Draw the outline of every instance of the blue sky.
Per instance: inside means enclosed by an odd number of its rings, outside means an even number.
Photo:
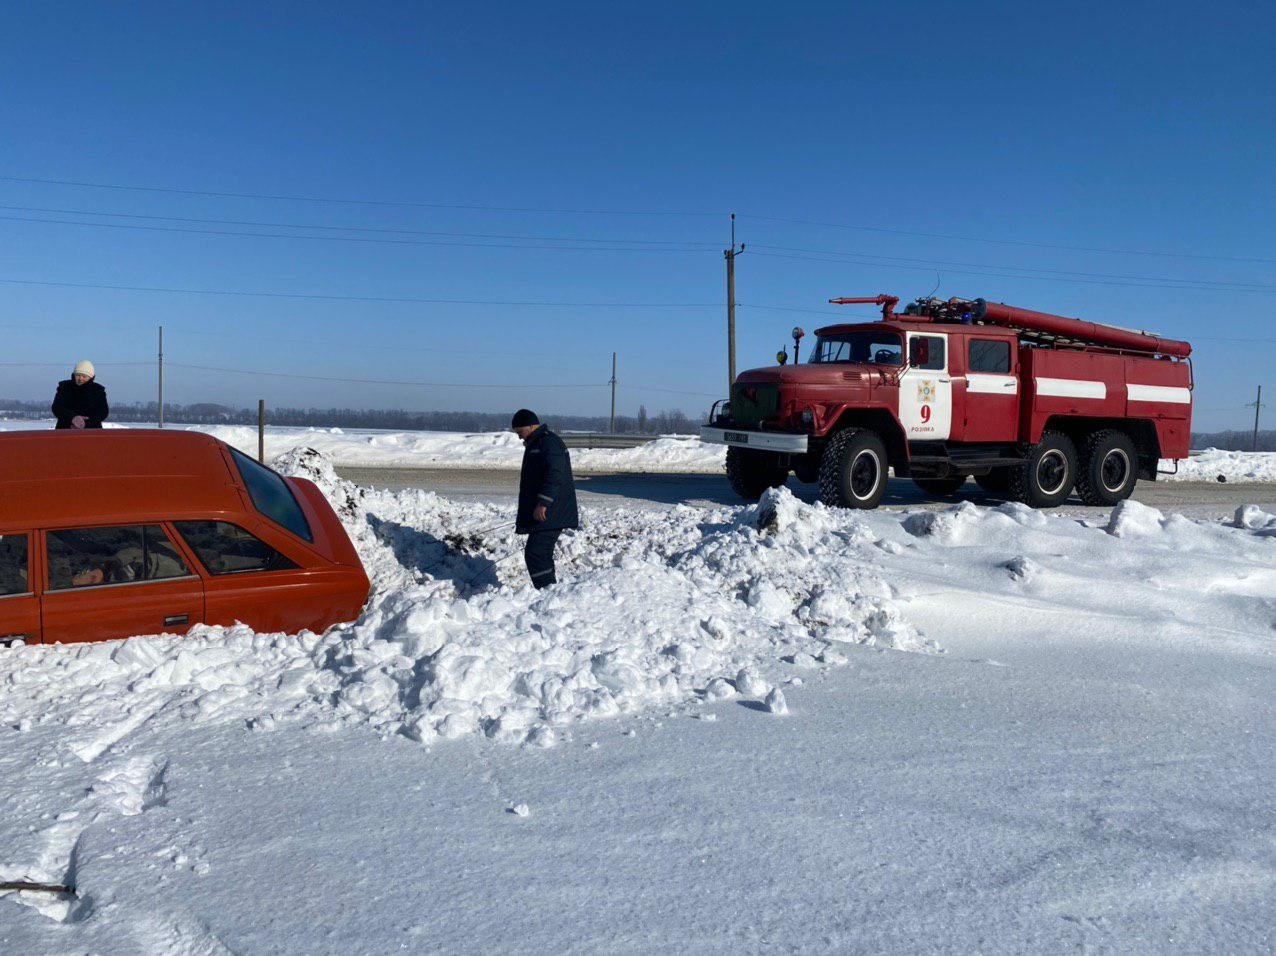
[[[725,387],[724,249],[729,211],[738,212],[739,366],[767,364],[795,322],[810,330],[826,321],[828,297],[880,292],[976,296],[1189,338],[1196,347],[1198,429],[1246,425],[1255,384],[1264,383],[1276,405],[1276,192],[1276,71],[1269,50],[1276,14],[1264,4],[889,3],[469,4],[9,4],[0,15],[0,281],[0,397],[43,397],[78,357],[93,357],[115,401],[152,398],[156,325],[165,324],[170,400],[290,405],[606,412],[610,352],[620,352],[620,409],[705,408]],[[319,202],[81,186],[69,182],[366,202]],[[298,376],[480,385],[368,385],[207,370],[236,369]],[[303,294],[317,298],[134,291],[91,286]]]

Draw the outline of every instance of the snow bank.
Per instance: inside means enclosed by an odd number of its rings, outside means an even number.
[[[856,644],[915,651],[936,649],[901,620],[873,563],[876,539],[855,516],[805,504],[777,490],[757,507],[706,512],[683,507],[668,512],[610,511],[599,513],[578,533],[565,535],[559,561],[566,583],[538,593],[528,587],[509,511],[489,505],[456,503],[419,490],[388,492],[360,488],[336,477],[330,461],[314,450],[299,450],[274,462],[278,469],[315,479],[335,506],[367,565],[376,592],[359,621],[316,635],[257,634],[245,627],[201,627],[189,638],[153,636],[80,647],[33,647],[0,656],[0,718],[18,724],[66,723],[65,747],[83,762],[93,761],[143,724],[160,721],[239,722],[264,730],[290,720],[328,729],[355,723],[426,742],[475,734],[537,746],[551,746],[581,720],[664,707],[691,707],[730,694],[756,698],[775,714],[788,710],[776,687],[806,669],[845,664]]]
[[[1248,452],[1223,450],[1211,448],[1203,451],[1180,463],[1177,475],[1162,475],[1159,480],[1176,481],[1221,481],[1235,483],[1276,482],[1276,452]],[[1162,470],[1173,468],[1172,463],[1162,462]]]
[[[524,449],[520,440],[511,432],[470,433],[358,430],[270,426],[266,427],[266,456],[273,458],[304,447],[322,451],[336,466],[349,467],[493,469],[519,469]],[[704,444],[695,436],[665,436],[638,447],[617,449],[589,448],[571,450],[575,471],[626,473],[721,473],[725,463],[725,446]],[[224,425],[179,425],[170,427],[210,434],[255,457],[258,439],[256,427]],[[52,428],[51,421],[0,421],[0,430]],[[138,424],[123,425],[107,422],[105,427],[155,427]]]

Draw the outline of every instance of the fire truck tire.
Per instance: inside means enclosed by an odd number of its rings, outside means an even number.
[[[1074,443],[1065,433],[1046,430],[1023,464],[1013,470],[1010,491],[1013,499],[1037,508],[1055,507],[1066,500],[1075,485],[1077,469],[1077,454]]]
[[[787,482],[789,471],[780,465],[778,454],[728,445],[726,460],[726,472],[733,490],[744,499],[752,501],[759,499],[768,488],[783,486]]]
[[[1115,429],[1104,429],[1088,435],[1081,446],[1076,486],[1082,501],[1089,505],[1111,506],[1129,497],[1137,481],[1137,450],[1131,438],[1122,431]]]
[[[942,496],[952,496],[966,483],[966,475],[938,478],[914,478],[914,483],[922,490],[931,495]]]
[[[1004,466],[991,469],[986,475],[975,475],[975,481],[985,492],[995,496],[1005,496],[1009,494],[1011,485],[1013,468]]]
[[[827,444],[821,458],[819,478],[821,500],[826,506],[860,509],[876,508],[885,492],[889,464],[885,446],[878,434],[868,430],[849,428],[836,434]]]

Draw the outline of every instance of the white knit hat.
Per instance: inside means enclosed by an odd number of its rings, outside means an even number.
[[[93,364],[87,359],[78,362],[74,367],[73,374],[84,374],[91,378],[95,377],[95,370]]]

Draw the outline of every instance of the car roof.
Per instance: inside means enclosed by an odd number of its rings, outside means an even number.
[[[65,430],[0,432],[0,531],[76,525],[107,524],[133,520],[167,520],[241,513],[246,509],[235,477],[226,463],[222,442],[208,435],[188,431],[145,429]]]

